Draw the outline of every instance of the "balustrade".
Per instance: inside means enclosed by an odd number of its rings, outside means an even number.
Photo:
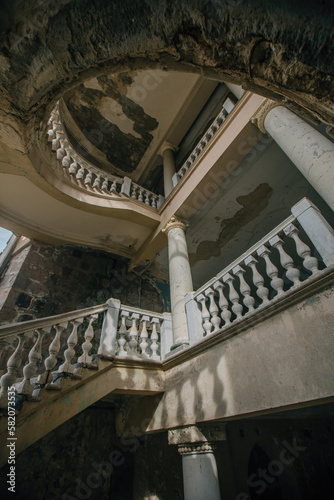
[[[209,128],[205,133],[178,171],[173,177],[173,181],[174,187],[186,173],[196,160],[217,132],[227,117],[234,107],[234,105],[229,98],[223,103],[223,107]]]
[[[170,315],[155,313],[125,306],[120,306],[117,311],[115,323],[106,320],[109,310],[110,302],[116,302],[113,298],[105,304],[82,310],[53,317],[36,320],[0,327],[0,339],[4,338],[14,343],[15,347],[14,351],[7,362],[7,372],[1,376],[0,408],[7,408],[8,404],[7,393],[8,388],[14,386],[18,396],[22,396],[25,400],[34,401],[39,400],[41,390],[61,390],[61,382],[62,378],[81,379],[85,369],[98,370],[98,358],[103,357],[112,361],[114,356],[122,358],[150,359],[156,361],[160,361],[160,328],[163,323]],[[99,355],[93,347],[93,341],[97,325],[102,323],[102,314],[104,317],[101,334]],[[28,362],[23,366],[23,347],[27,341],[32,342],[32,346],[28,354]],[[49,338],[48,353],[44,354],[43,348],[47,334]],[[110,337],[106,337],[106,331],[114,328],[116,333],[109,331]],[[108,355],[103,354],[104,349],[108,350]],[[113,344],[115,338],[115,346],[106,344]]]
[[[48,140],[51,144],[52,151],[56,153],[57,163],[62,166],[64,173],[69,177],[69,181],[77,186],[86,190],[95,195],[108,195],[112,196],[127,195],[141,203],[156,209],[161,207],[164,198],[134,183],[129,178],[130,184],[125,181],[128,178],[121,178],[106,173],[88,162],[79,156],[72,147],[62,124],[59,109],[59,104],[58,102],[51,114],[48,124]]]
[[[305,198],[292,208],[293,213],[300,214],[300,217],[292,215],[260,241],[193,294],[192,300],[196,301],[201,314],[202,322],[202,335],[206,336],[229,326],[233,323],[268,306],[282,297],[291,290],[296,290],[333,263],[334,247],[334,232],[314,205]],[[307,237],[311,240],[309,245]],[[194,334],[193,338],[199,337]]]

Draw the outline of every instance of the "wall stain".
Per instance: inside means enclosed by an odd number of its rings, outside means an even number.
[[[247,195],[237,197],[236,200],[242,207],[232,218],[222,220],[220,224],[221,228],[217,241],[203,240],[198,246],[195,252],[189,254],[190,264],[192,268],[198,261],[207,260],[213,257],[219,257],[221,254],[221,250],[228,242],[234,238],[241,228],[260,215],[261,212],[267,207],[269,200],[273,193],[273,189],[266,183],[262,183],[252,192]]]

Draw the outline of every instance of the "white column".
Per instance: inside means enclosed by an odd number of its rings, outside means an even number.
[[[164,195],[166,199],[173,189],[173,184],[172,180],[173,176],[176,172],[175,157],[175,153],[178,148],[169,143],[165,142],[159,152],[163,159],[163,164],[164,186]]]
[[[302,119],[288,109],[282,106],[276,106],[268,110],[263,121],[263,125],[266,132],[271,136],[319,194],[334,211],[334,144]]]
[[[173,215],[162,230],[167,233],[168,240],[169,276],[170,285],[171,307],[174,348],[181,344],[189,344],[189,338],[185,305],[185,296],[188,292],[193,291],[192,279],[185,233],[187,223],[174,216]]]
[[[179,445],[178,450],[182,457],[183,478],[184,488],[184,500],[221,500],[220,490],[219,486],[217,464],[213,453],[215,446],[209,443],[196,443],[192,444]]]

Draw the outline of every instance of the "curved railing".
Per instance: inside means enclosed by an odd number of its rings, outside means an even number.
[[[61,120],[60,111],[58,102],[52,112],[48,124],[48,142],[51,142],[51,146],[52,152],[56,155],[57,167],[64,169],[70,182],[92,194],[113,197],[123,195],[128,196],[135,200],[153,208],[160,208],[164,200],[162,196],[154,193],[140,186],[127,177],[122,178],[109,174],[94,166],[78,154],[71,145]]]
[[[217,132],[235,105],[229,98],[224,101],[221,111],[218,114],[213,122],[190,154],[179,170],[174,174],[173,178],[173,182],[174,188],[180,180],[186,173],[197,159],[201,153]]]

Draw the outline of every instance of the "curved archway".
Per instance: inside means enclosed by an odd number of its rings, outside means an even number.
[[[200,72],[207,77],[241,83],[248,89],[274,99],[285,100],[288,105],[297,105],[330,124],[334,110],[331,96],[333,71],[331,25],[331,1],[325,1],[320,5],[310,0],[297,2],[293,5],[286,3],[234,0],[223,2],[190,0],[180,3],[175,0],[133,2],[129,0],[115,2],[66,0],[56,3],[45,0],[32,7],[21,8],[21,2],[14,1],[7,5],[3,16],[1,57],[2,107],[7,115],[24,117],[27,121],[38,110],[51,106],[66,89],[89,77],[107,71],[117,71],[127,68],[155,67]]]

